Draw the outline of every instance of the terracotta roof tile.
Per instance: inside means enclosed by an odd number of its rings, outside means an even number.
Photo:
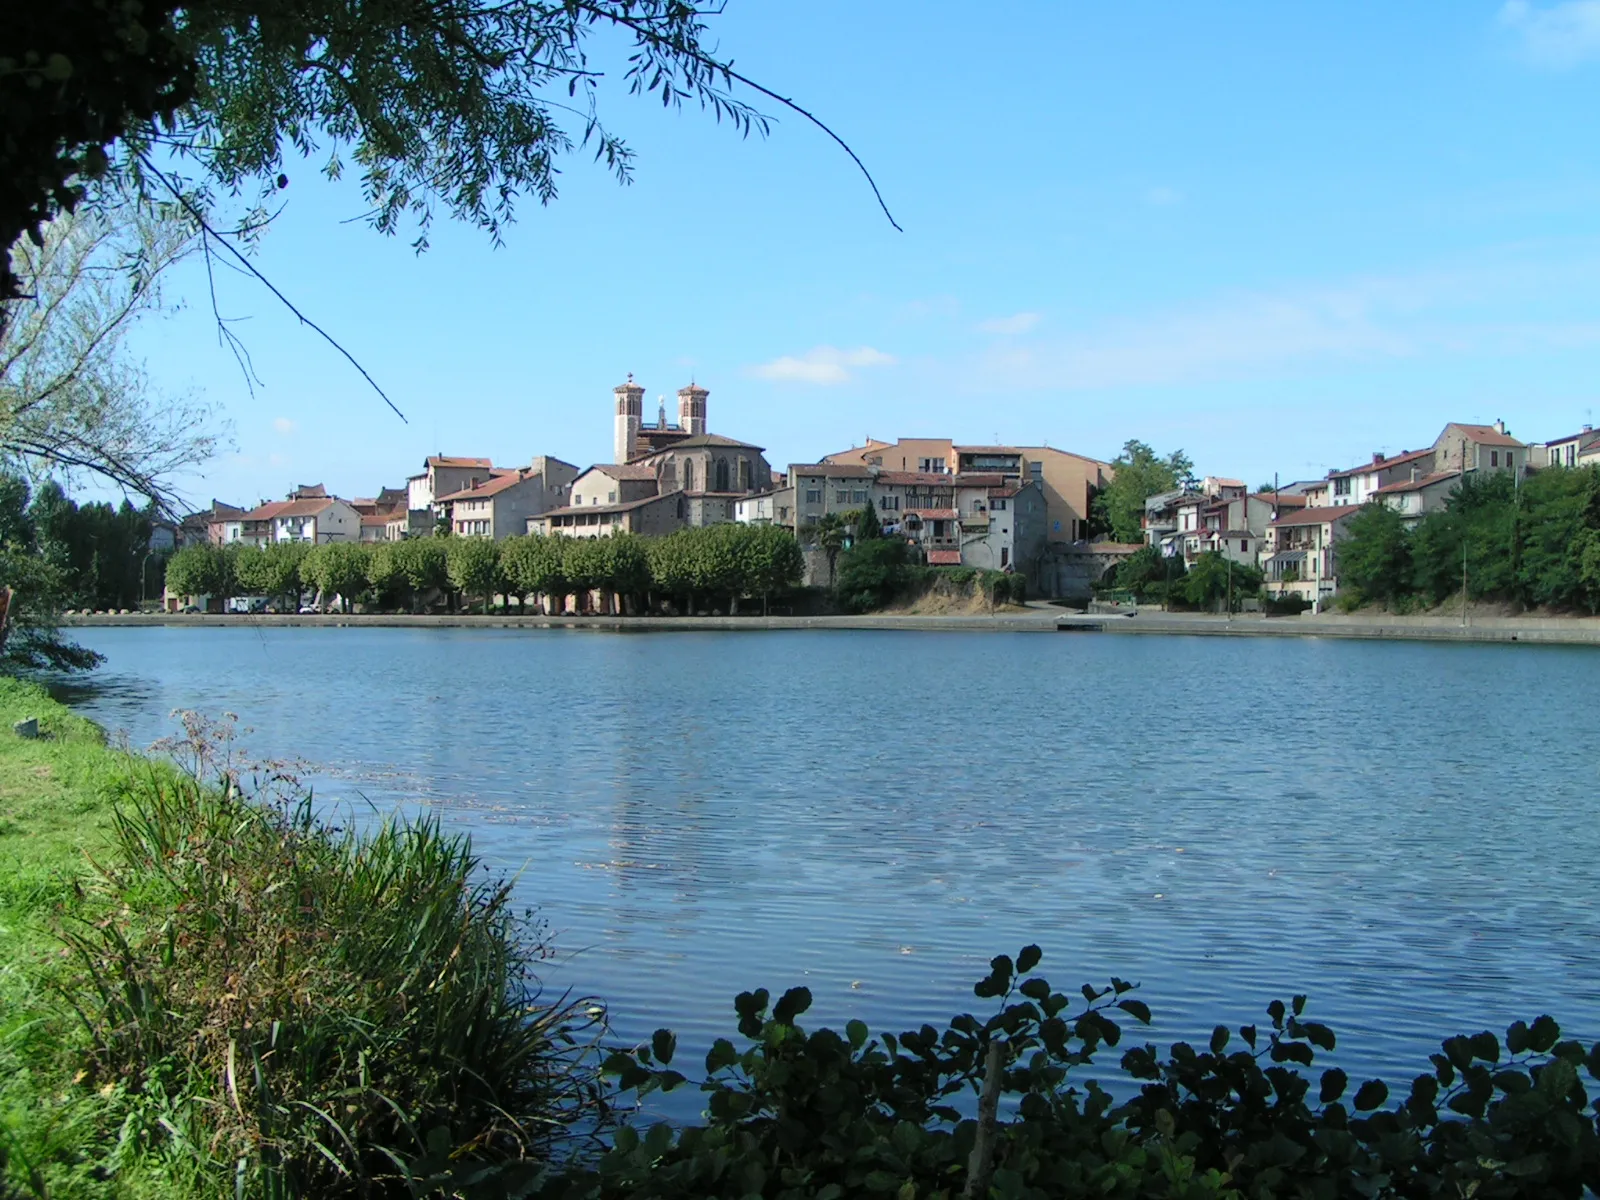
[[[493,496],[523,482],[532,476],[525,476],[519,472],[498,473],[487,481],[474,488],[468,488],[437,498],[438,502],[484,498]]]
[[[1521,448],[1524,444],[1506,434],[1501,432],[1491,425],[1474,425],[1456,422],[1451,422],[1454,428],[1465,431],[1474,442],[1481,445],[1514,447]]]
[[[915,515],[924,520],[950,520],[957,519],[959,515],[956,509],[926,509],[908,508],[904,510],[906,515]]]
[[[1347,469],[1330,473],[1330,478],[1337,478],[1362,474],[1383,470],[1433,456],[1435,450],[1431,448],[1407,452],[1390,457],[1378,459]]]
[[[1378,495],[1395,494],[1419,490],[1447,480],[1459,478],[1461,472],[1455,471],[1428,473],[1413,480],[1399,481],[1377,489],[1373,494]]]
[[[1271,523],[1275,526],[1289,526],[1310,525],[1331,523],[1352,515],[1359,511],[1362,506],[1356,505],[1340,505],[1338,506],[1313,506],[1291,513],[1282,513]]]
[[[961,561],[961,554],[959,550],[929,550],[927,554],[927,560],[930,565],[959,565]]]
[[[788,474],[822,476],[830,478],[869,478],[873,472],[864,464],[825,463],[812,464],[791,464]]]
[[[428,457],[425,461],[425,465],[433,467],[489,468],[493,465],[489,458],[480,458],[436,455]]]
[[[599,472],[619,481],[656,481],[657,473],[654,468],[636,463],[628,464],[595,464],[588,469]]]

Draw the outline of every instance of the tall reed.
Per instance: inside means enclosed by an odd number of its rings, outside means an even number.
[[[445,833],[435,817],[383,820],[364,833],[320,823],[307,795],[283,804],[252,797],[231,776],[215,787],[154,765],[130,775],[117,796],[113,851],[98,868],[111,916],[66,931],[82,969],[72,1001],[94,1038],[99,1073],[138,1096],[144,1134],[180,1148],[236,1197],[412,1195],[441,1170],[544,1159],[605,1107],[587,1050],[598,1029],[598,1010],[568,997],[542,999],[532,968],[546,951],[535,926],[513,908],[509,881],[489,878],[466,838]]]

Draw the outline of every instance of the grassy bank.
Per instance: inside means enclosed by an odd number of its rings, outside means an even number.
[[[120,1141],[123,1099],[116,1088],[95,1087],[82,1072],[89,1047],[88,1033],[59,994],[65,962],[58,932],[65,921],[97,919],[105,911],[94,899],[92,855],[103,855],[110,847],[112,795],[128,769],[124,757],[106,745],[100,729],[56,704],[41,688],[0,676],[0,1151],[6,1155],[6,1177],[18,1195],[163,1197],[183,1195],[173,1171]],[[28,741],[11,734],[12,722],[39,717],[42,737]]]
[[[98,730],[27,685],[0,679],[0,1138],[6,1181],[21,1196],[80,1197],[428,1195],[444,1179],[543,1163],[594,1110],[595,1068],[584,1039],[594,1024],[579,1004],[541,1001],[532,971],[541,951],[536,928],[511,906],[509,883],[485,873],[466,842],[429,822],[377,822],[358,833],[320,823],[294,783],[235,770],[214,756],[195,777],[106,746]],[[42,738],[24,741],[7,727],[22,717],[41,717]],[[195,748],[212,732],[194,726]]]

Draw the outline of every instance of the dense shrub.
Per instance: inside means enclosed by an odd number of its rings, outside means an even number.
[[[1294,616],[1306,611],[1311,607],[1311,603],[1298,593],[1286,592],[1280,595],[1263,595],[1261,601],[1263,612],[1268,615],[1283,615]]]
[[[213,1183],[206,1195],[290,1196],[409,1195],[408,1175],[449,1161],[462,1168],[542,1158],[596,1099],[577,1036],[588,1021],[573,1004],[541,1002],[529,970],[539,948],[511,906],[508,883],[489,879],[463,837],[443,834],[436,820],[386,821],[364,835],[334,831],[313,820],[308,800],[280,806],[245,798],[231,782],[217,789],[153,768],[124,783],[117,799],[114,846],[101,875],[116,919],[67,931],[83,973],[70,998],[94,1036],[94,1074],[135,1098],[125,1135],[166,1143]]]
[[[591,1165],[546,1177],[539,1196],[611,1200],[702,1197],[822,1198],[990,1196],[1018,1200],[1096,1196],[1112,1200],[1307,1197],[1577,1197],[1600,1181],[1600,1138],[1583,1076],[1600,1079],[1600,1050],[1561,1040],[1559,1026],[1548,1016],[1510,1026],[1503,1042],[1490,1032],[1449,1038],[1393,1106],[1383,1081],[1355,1082],[1337,1067],[1312,1074],[1317,1055],[1335,1049],[1334,1031],[1305,1017],[1305,997],[1268,1004],[1266,1023],[1216,1028],[1203,1047],[1178,1042],[1164,1057],[1149,1043],[1126,1048],[1119,1065],[1138,1090],[1118,1100],[1089,1074],[1102,1050],[1119,1046],[1126,1023],[1149,1024],[1150,1012],[1123,980],[1069,997],[1032,972],[1042,956],[1033,946],[995,960],[974,994],[998,1002],[988,1018],[959,1014],[944,1026],[876,1036],[860,1021],[807,1032],[798,1022],[812,999],[806,988],[791,989],[772,1005],[765,989],[735,999],[742,1047],[718,1038],[704,1059],[704,1123],[619,1130],[613,1149]],[[676,1038],[662,1029],[646,1044],[611,1055],[605,1070],[641,1097],[691,1084],[674,1065]],[[524,1194],[498,1185],[483,1196]]]
[[[896,538],[879,538],[857,543],[839,556],[835,588],[838,603],[849,612],[864,612],[883,607],[907,587],[910,577],[908,546]]]

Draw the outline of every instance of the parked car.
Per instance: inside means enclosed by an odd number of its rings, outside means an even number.
[[[316,615],[321,611],[313,605],[302,605],[298,610],[301,615]]]

